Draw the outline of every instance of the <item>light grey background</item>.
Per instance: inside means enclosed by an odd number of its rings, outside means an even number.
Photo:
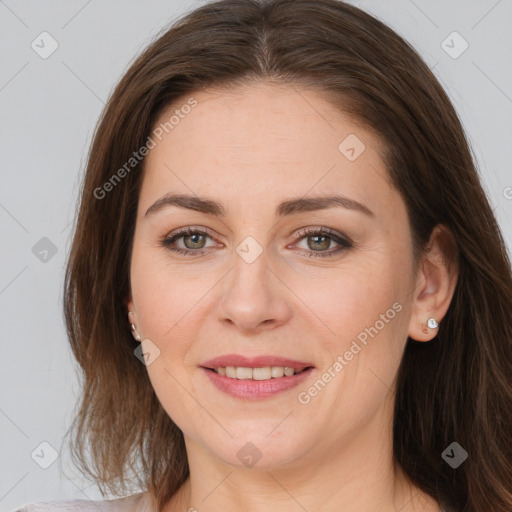
[[[2,230],[0,277],[1,344],[0,380],[0,511],[9,511],[22,504],[48,499],[103,498],[96,488],[85,482],[71,465],[62,438],[70,423],[78,392],[78,382],[64,327],[62,311],[62,281],[66,256],[68,251],[80,177],[84,167],[86,152],[97,120],[110,91],[137,54],[179,14],[203,3],[186,0],[121,1],[77,0],[44,1],[0,0],[0,31],[1,51],[0,82],[0,170],[0,219]],[[506,55],[512,47],[512,0],[434,0],[365,0],[356,4],[382,19],[416,47],[444,86],[455,105],[472,144],[485,187],[510,250],[512,239],[512,123],[512,71]],[[41,44],[39,35],[46,30],[58,43],[57,51],[44,60],[32,49],[31,42],[50,49],[48,38]],[[57,247],[54,257],[32,249],[45,236]],[[51,449],[41,443],[49,443],[60,455],[47,470],[36,464],[50,461]],[[448,36],[456,30],[470,46],[457,58],[452,58],[465,44],[458,36]]]

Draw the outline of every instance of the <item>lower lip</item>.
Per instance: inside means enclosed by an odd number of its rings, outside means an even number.
[[[210,380],[220,391],[235,397],[247,399],[260,399],[277,395],[279,393],[293,388],[297,386],[306,379],[307,379],[314,369],[311,367],[298,374],[264,380],[236,379],[223,376],[211,370],[202,367]]]

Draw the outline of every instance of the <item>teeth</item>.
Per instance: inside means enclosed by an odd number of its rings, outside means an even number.
[[[235,367],[230,366],[225,368],[225,376],[231,378],[237,378],[236,369],[236,367]]]
[[[263,368],[254,368],[252,371],[252,378],[255,380],[267,380],[271,378],[271,368],[269,367],[265,367]],[[293,374],[293,369],[292,372]]]
[[[237,366],[235,370],[236,372],[236,378],[239,379],[251,379],[253,376],[253,370],[250,368],[238,367]]]
[[[256,368],[227,366],[229,367],[219,367],[214,370],[219,374],[227,377],[242,380],[246,380],[250,379],[255,380],[268,380],[272,378],[279,378],[285,376],[291,376],[300,373],[304,370],[299,371],[288,367],[264,367]]]
[[[286,376],[290,376],[294,375],[294,369],[292,368],[285,367],[284,370],[284,375]]]
[[[272,367],[271,370],[271,374],[272,378],[276,378],[283,377],[284,375],[284,367]]]

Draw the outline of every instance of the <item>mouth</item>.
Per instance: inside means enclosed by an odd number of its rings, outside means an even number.
[[[278,378],[289,377],[300,373],[310,368],[314,368],[312,363],[295,360],[277,356],[262,356],[250,358],[245,356],[234,354],[229,354],[211,359],[200,365],[205,369],[213,371],[220,375],[228,378],[244,380],[268,380],[272,378]]]
[[[228,378],[242,380],[256,380],[260,381],[288,377],[299,374],[314,367],[310,366],[299,369],[291,367],[275,366],[258,367],[254,368],[250,367],[245,367],[225,366],[227,367],[207,368],[204,369],[211,371]]]
[[[247,399],[258,399],[268,397],[296,386],[307,378],[315,369],[313,364],[290,359],[273,356],[263,356],[255,358],[250,358],[232,354],[233,355],[222,356],[208,361],[200,366],[217,389],[232,396]]]

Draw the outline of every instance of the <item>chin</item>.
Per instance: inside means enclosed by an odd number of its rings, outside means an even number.
[[[227,429],[232,433],[233,439],[226,435],[222,441],[208,443],[212,452],[226,463],[241,468],[269,470],[283,467],[293,463],[300,455],[296,447],[304,444],[304,440],[294,438],[290,433],[283,430],[278,433],[276,427],[280,422],[274,422],[264,421],[265,428],[240,429],[236,430],[232,427]],[[271,427],[267,429],[268,423],[272,423]],[[273,433],[269,434],[274,429]]]

